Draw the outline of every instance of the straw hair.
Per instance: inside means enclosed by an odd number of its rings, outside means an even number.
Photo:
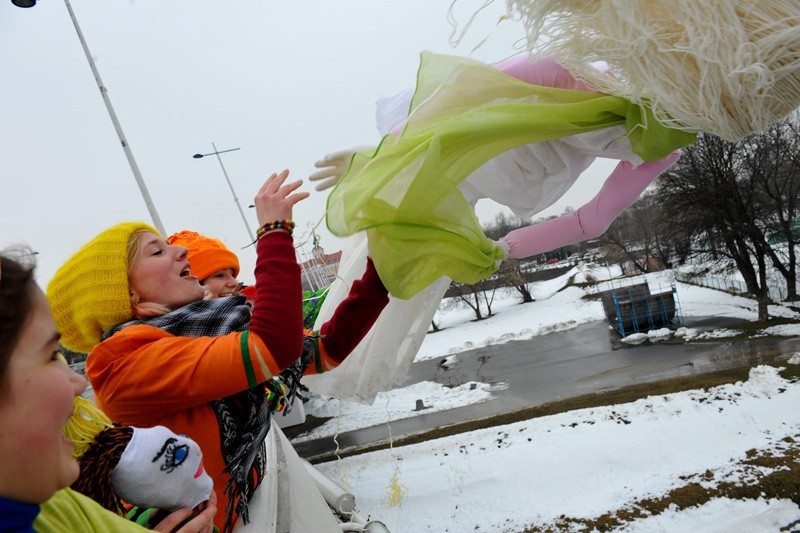
[[[94,441],[98,434],[107,429],[113,426],[111,420],[92,402],[80,396],[75,398],[73,405],[73,411],[63,431],[64,437],[74,442],[73,457],[77,460],[84,454]]]
[[[100,341],[102,334],[113,326],[133,318],[128,283],[127,249],[130,238],[138,230],[145,230],[158,235],[157,230],[142,222],[125,222],[107,229],[90,241],[62,265],[48,285],[47,296],[57,326],[62,336],[61,343],[70,350],[87,353]]]
[[[800,105],[800,1],[790,0],[507,0],[509,16],[521,19],[526,28],[529,51],[553,56],[574,74],[598,90],[651,106],[657,119],[666,125],[692,132],[710,132],[732,142],[762,130],[789,114]],[[593,61],[606,61],[617,78],[597,74],[587,64]]]

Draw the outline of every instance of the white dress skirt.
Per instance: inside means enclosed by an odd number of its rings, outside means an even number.
[[[508,151],[489,161],[473,173],[458,188],[473,207],[480,198],[488,198],[508,207],[517,215],[526,218],[534,215],[553,204],[568,190],[583,171],[599,156],[631,161],[637,166],[642,160],[631,150],[623,125],[520,147]],[[313,392],[344,400],[372,404],[377,394],[394,388],[402,383],[429,329],[434,316],[451,280],[444,276],[408,300],[392,297],[372,328],[357,347],[338,368],[323,374],[305,376],[303,381]],[[337,276],[321,308],[315,326],[315,330],[332,317],[335,308],[348,294],[353,282],[365,273],[368,248],[366,233],[360,232],[346,239]],[[384,135],[406,118],[413,91],[405,91],[378,99],[376,114],[379,132]]]

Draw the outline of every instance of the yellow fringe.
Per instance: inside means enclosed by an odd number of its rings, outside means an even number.
[[[73,402],[73,411],[63,431],[65,438],[73,441],[75,445],[73,457],[78,460],[85,452],[100,432],[113,426],[111,420],[92,402],[78,395]]]
[[[393,450],[393,436],[390,423],[390,415],[388,407],[390,399],[388,394],[385,405],[387,420],[386,424],[389,432],[389,448],[388,452],[390,457],[394,464],[394,469],[387,488],[386,501],[386,507],[390,509],[400,507],[405,499],[407,492],[406,487],[399,482],[400,470],[400,464]]]
[[[387,489],[386,507],[390,509],[393,508],[397,508],[401,506],[407,493],[407,489],[399,481],[400,467],[395,457],[394,471]]]

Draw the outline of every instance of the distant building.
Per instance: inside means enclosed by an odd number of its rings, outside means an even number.
[[[328,286],[335,280],[341,258],[342,251],[338,251],[327,255],[324,250],[319,244],[319,237],[315,235],[314,242],[310,258],[307,255],[301,258],[302,285],[304,290],[310,290],[315,291]]]

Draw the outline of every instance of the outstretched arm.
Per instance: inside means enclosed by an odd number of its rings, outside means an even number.
[[[300,356],[302,348],[302,292],[299,266],[296,259],[291,234],[283,229],[272,229],[259,238],[256,245],[258,256],[255,271],[256,284],[254,308],[249,324],[249,330],[260,338],[268,348],[279,369],[285,368]],[[308,192],[294,192],[302,185],[300,180],[285,185],[288,169],[278,174],[271,174],[254,199],[259,226],[278,220],[291,220],[293,206],[309,196]]]
[[[322,343],[327,355],[337,363],[341,363],[352,351],[369,331],[388,302],[388,293],[380,279],[371,258],[368,258],[366,271],[362,278],[354,282],[347,297],[337,307],[331,319],[323,324],[319,331],[322,338]]]
[[[589,92],[594,91],[550,57],[535,62],[526,54],[511,57],[493,66],[502,72],[529,84],[566,89],[579,90]],[[309,176],[310,181],[320,182],[315,187],[319,192],[335,186],[346,170],[355,152],[367,152],[371,154],[375,151],[375,146],[361,145],[334,152],[315,162],[315,167],[320,169]],[[396,136],[401,133],[406,122],[408,109],[413,93],[412,89],[379,98],[376,114],[378,126],[381,133],[391,133]]]
[[[677,161],[681,153],[677,151],[661,161],[642,164],[634,169],[629,161],[621,161],[603,185],[600,191],[591,201],[572,213],[512,231],[502,239],[507,245],[507,256],[513,258],[522,258],[544,253],[565,246],[598,237],[604,233],[616,217],[625,209],[630,206],[655,179]]]

